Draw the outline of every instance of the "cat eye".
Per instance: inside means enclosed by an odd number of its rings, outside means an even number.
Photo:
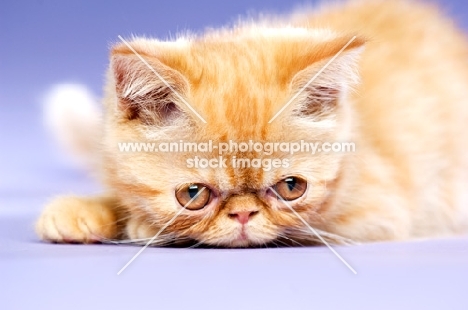
[[[307,188],[307,181],[301,178],[297,177],[287,177],[274,185],[273,188],[276,192],[283,200],[290,201],[297,199],[304,195]]]
[[[180,205],[184,207],[189,210],[199,210],[203,208],[208,204],[210,200],[211,192],[209,188],[202,184],[196,183],[186,184],[177,189],[175,194],[176,198]]]

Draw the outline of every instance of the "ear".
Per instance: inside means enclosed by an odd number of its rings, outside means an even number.
[[[351,39],[340,38],[326,43],[319,49],[320,55],[316,54],[308,58],[314,62],[308,64],[293,77],[291,83],[291,90],[293,94],[298,94],[294,102],[292,112],[293,116],[318,120],[329,117],[333,117],[336,113],[340,103],[344,101],[349,93],[359,82],[358,67],[358,63],[360,56],[364,49],[364,45],[365,41],[361,38],[354,38],[346,48],[345,46]]]
[[[132,51],[125,46],[121,45],[116,47],[112,50],[111,59],[111,68],[115,83],[115,90],[118,98],[117,109],[121,117],[129,120],[136,119],[148,124],[164,125],[168,125],[178,118],[187,116],[181,104],[179,104],[179,98],[174,92],[182,96],[188,92],[189,85],[186,79],[177,71],[166,66],[156,57],[145,52],[137,47],[134,48],[145,61],[141,59]]]

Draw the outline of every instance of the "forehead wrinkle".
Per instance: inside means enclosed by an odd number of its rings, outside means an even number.
[[[191,101],[202,110],[209,111],[212,116],[208,125],[215,125],[217,130],[223,130],[225,134],[235,138],[261,138],[264,133],[263,125],[268,121],[272,111],[271,107],[277,96],[278,88],[274,67],[272,56],[258,48],[250,46],[244,42],[216,44],[204,44],[200,46],[194,45],[188,57],[189,67],[199,67],[196,80],[192,82]],[[195,79],[189,77],[190,82]],[[246,126],[237,126],[242,123]],[[221,125],[227,126],[224,129]]]

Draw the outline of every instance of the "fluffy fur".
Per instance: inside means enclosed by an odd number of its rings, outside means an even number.
[[[463,34],[434,7],[409,1],[393,1],[350,1],[283,18],[267,18],[256,23],[244,22],[234,27],[209,31],[202,36],[184,37],[173,42],[136,38],[130,44],[207,122],[201,122],[184,103],[124,44],[116,44],[112,50],[105,92],[100,153],[102,182],[107,188],[106,198],[65,197],[55,200],[47,207],[37,223],[37,232],[42,239],[60,242],[83,242],[113,240],[147,241],[181,209],[174,193],[181,184],[202,183],[213,193],[212,200],[205,208],[195,211],[183,210],[155,241],[155,246],[190,240],[211,245],[239,247],[277,243],[310,244],[319,240],[269,189],[286,176],[299,176],[307,180],[307,189],[304,195],[289,204],[328,241],[338,243],[437,237],[463,233],[468,227],[468,146],[465,135],[468,128],[468,44]],[[277,152],[268,157],[290,159],[291,167],[266,170],[252,168],[192,169],[186,167],[186,158],[195,156],[216,159],[217,153],[187,153],[119,152],[118,142],[202,141],[301,141],[353,141],[357,145],[355,153],[315,154],[298,153],[293,155]],[[270,124],[272,116],[354,36],[355,40]],[[252,158],[260,154],[236,153],[224,155]],[[250,214],[247,223],[241,223],[234,215]]]
[[[47,94],[45,98],[44,111],[44,120],[48,130],[59,145],[82,167],[96,169],[98,155],[96,150],[99,146],[101,135],[95,134],[100,131],[102,120],[101,111],[97,105],[97,101],[91,93],[85,86],[77,84],[57,84]]]

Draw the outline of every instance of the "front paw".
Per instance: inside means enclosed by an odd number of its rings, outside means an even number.
[[[98,242],[103,240],[115,238],[117,234],[116,216],[106,200],[97,198],[61,197],[52,201],[45,209],[41,215],[36,225],[36,231],[41,239],[54,242],[67,243],[91,243]]]

